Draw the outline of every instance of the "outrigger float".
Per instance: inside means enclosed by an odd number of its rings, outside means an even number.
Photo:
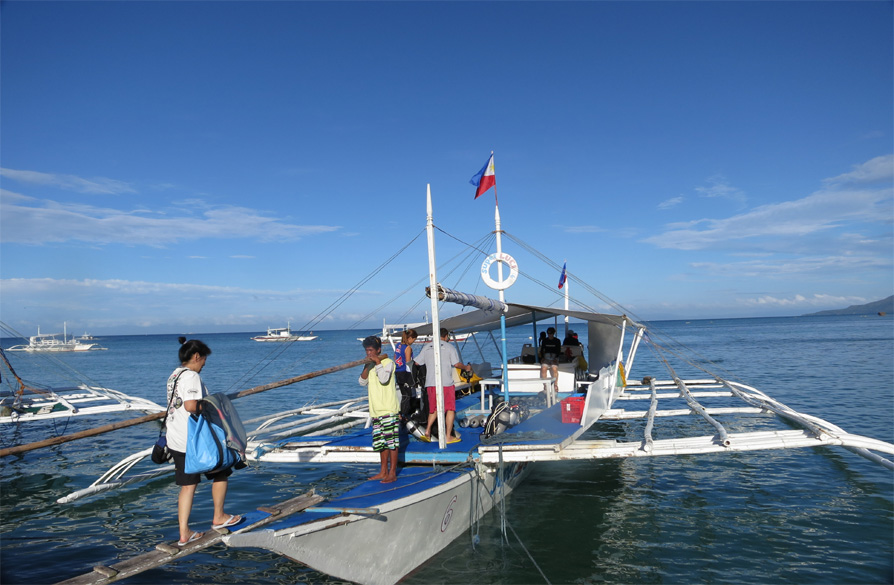
[[[487,373],[488,364],[478,363],[479,378],[464,384],[455,405],[462,441],[445,445],[443,404],[438,403],[438,443],[420,441],[412,430],[402,432],[399,452],[402,466],[394,483],[368,481],[327,500],[277,516],[264,525],[247,524],[219,537],[229,547],[267,549],[332,576],[358,583],[380,585],[398,582],[465,532],[491,509],[498,506],[541,461],[604,459],[833,446],[840,446],[893,470],[894,444],[848,433],[828,421],[795,411],[750,386],[708,373],[702,366],[689,362],[687,369],[698,368],[697,377],[683,380],[668,361],[676,353],[659,345],[648,335],[646,326],[626,316],[504,302],[503,292],[519,274],[516,262],[501,250],[499,209],[496,214],[497,252],[484,260],[482,279],[499,292],[499,300],[462,294],[438,285],[435,270],[431,200],[428,196],[429,273],[433,319],[430,326],[419,328],[420,335],[430,335],[441,327],[457,333],[480,332],[487,334],[503,355],[503,366]],[[379,454],[372,449],[365,399],[357,398],[291,410],[246,423],[258,423],[249,439],[250,460],[300,464],[379,463]],[[535,324],[541,320],[569,317],[587,323],[587,348],[582,357],[559,364],[557,379],[540,379],[540,366],[507,357],[505,328]],[[127,482],[123,475],[149,454],[148,450],[123,461],[107,480],[58,500],[68,502]],[[640,437],[626,441],[599,436],[602,421],[644,420]],[[663,375],[633,376],[639,348],[652,349],[667,368]],[[477,309],[442,321],[438,316],[439,301],[457,302]],[[65,582],[69,584],[108,583],[121,578],[112,571],[97,571]],[[662,424],[680,418],[703,421],[701,425]],[[490,278],[489,268],[498,263],[498,279]],[[690,436],[679,436],[682,429],[701,429]],[[173,550],[168,562],[184,554]],[[435,363],[436,370],[450,365]]]
[[[74,417],[86,417],[115,412],[132,412],[159,413],[165,410],[164,407],[149,400],[133,396],[108,388],[82,383],[75,386],[57,387],[42,387],[25,381],[18,376],[5,355],[4,350],[0,349],[0,359],[5,370],[4,378],[10,388],[0,390],[0,424],[7,424]]]

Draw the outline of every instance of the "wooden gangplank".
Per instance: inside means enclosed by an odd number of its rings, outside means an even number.
[[[203,537],[184,547],[179,547],[176,542],[164,542],[157,545],[154,550],[110,566],[99,565],[94,567],[92,572],[63,581],[56,585],[103,585],[117,581],[180,559],[188,555],[202,550],[221,541],[222,536],[230,533],[229,529],[208,529]],[[245,514],[245,520],[234,528],[234,532],[241,532],[255,529],[305,509],[323,501],[324,497],[316,495],[312,490],[306,493],[271,507],[260,508],[256,511]]]

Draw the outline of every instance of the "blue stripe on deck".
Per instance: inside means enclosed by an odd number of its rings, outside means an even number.
[[[482,428],[460,428],[455,429],[462,440],[456,443],[448,444],[444,449],[440,449],[437,440],[430,443],[418,440],[407,432],[402,425],[400,433],[400,462],[405,463],[460,463],[477,457],[477,449],[481,441]],[[545,446],[561,443],[581,428],[579,423],[562,423],[561,418],[561,403],[557,403],[498,435],[499,443],[506,445],[530,445]],[[372,449],[372,429],[368,428],[354,431],[345,435],[331,436],[296,437],[285,440],[282,444],[299,444],[303,442],[314,442],[325,441],[329,447],[338,446]],[[456,399],[456,407],[460,417],[465,409],[480,409],[480,394],[476,393]]]
[[[468,472],[469,468],[459,469],[452,469],[429,467],[407,467],[399,469],[397,481],[385,485],[377,480],[362,482],[338,497],[319,503],[318,507],[355,509],[362,508],[376,508],[390,501],[415,494],[438,485],[446,483],[454,479],[461,473]],[[330,511],[320,511],[306,510],[297,514],[272,523],[264,528],[275,530],[288,528],[339,515]]]
[[[353,510],[378,507],[387,502],[416,493],[447,482],[461,474],[469,472],[469,468],[464,466],[450,469],[443,467],[411,465],[399,467],[397,481],[385,485],[378,481],[367,481],[359,484],[337,497],[318,504],[328,510],[306,511],[270,524],[268,528],[276,531],[335,516],[331,508],[342,508]],[[477,457],[477,449],[481,444],[482,428],[467,428],[457,429],[462,441],[447,445],[445,449],[440,449],[437,442],[428,443],[418,440],[401,427],[400,448],[400,462],[461,463]],[[543,446],[561,443],[581,428],[579,423],[562,423],[560,402],[498,435],[499,442],[505,445],[534,445]],[[328,445],[338,445],[371,448],[371,429],[362,429],[343,436],[295,438],[285,442],[328,441]],[[463,410],[480,408],[480,395],[476,393],[457,399],[457,411],[461,414]],[[376,474],[379,466],[370,464],[370,475]]]

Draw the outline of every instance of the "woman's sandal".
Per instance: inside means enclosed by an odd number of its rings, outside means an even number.
[[[183,547],[201,538],[205,534],[202,532],[193,531],[192,533],[186,541],[178,541],[178,546]]]

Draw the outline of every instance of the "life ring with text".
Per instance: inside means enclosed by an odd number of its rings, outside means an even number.
[[[481,269],[481,275],[482,279],[487,286],[495,290],[504,290],[512,285],[516,280],[518,276],[518,265],[514,258],[508,254],[504,253],[495,253],[488,256],[483,263]],[[490,267],[495,262],[501,262],[508,266],[510,270],[509,276],[501,281],[494,280],[490,275]]]

